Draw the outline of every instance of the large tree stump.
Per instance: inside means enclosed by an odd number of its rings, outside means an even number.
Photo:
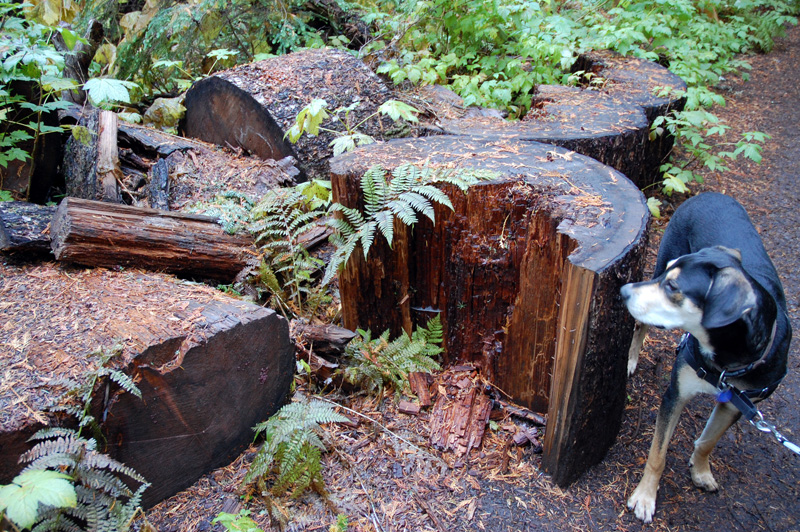
[[[538,86],[531,111],[521,121],[511,122],[496,117],[478,116],[440,121],[440,125],[444,133],[530,142],[541,142],[557,145],[598,160],[620,171],[641,188],[649,183],[648,178],[657,172],[658,168],[646,167],[645,153],[649,131],[649,124],[640,106],[624,102],[595,91],[563,86],[545,86]]]
[[[594,81],[598,82],[601,91],[613,97],[642,107],[651,125],[658,116],[665,116],[670,112],[682,110],[686,102],[685,93],[688,87],[680,77],[657,63],[639,58],[624,56],[609,50],[587,52],[579,56],[572,68],[573,72],[582,71],[591,73]],[[647,146],[646,165],[657,169],[668,158],[674,144],[674,137],[666,132],[649,142]],[[649,182],[656,182],[662,178],[660,171],[650,177]],[[664,89],[671,89],[672,93],[660,94]]]
[[[625,399],[626,359],[633,324],[617,292],[622,285],[641,276],[649,215],[641,192],[619,172],[592,159],[549,145],[527,142],[442,136],[372,145],[333,160],[331,169],[334,199],[350,208],[362,204],[359,178],[370,166],[378,163],[389,169],[408,162],[450,169],[479,169],[499,172],[500,178],[472,186],[466,194],[451,186],[446,187],[455,211],[437,205],[435,226],[423,220],[412,231],[396,222],[393,249],[377,238],[366,261],[357,249],[339,278],[345,327],[400,330],[440,312],[445,332],[446,362],[472,362],[520,404],[549,413],[543,465],[560,485],[566,485],[603,457],[619,430]]]
[[[194,483],[204,473],[232,462],[253,439],[252,427],[279,409],[288,393],[294,370],[294,354],[286,320],[273,311],[229,297],[207,286],[183,282],[166,275],[131,271],[121,273],[100,269],[81,270],[50,265],[13,266],[0,261],[0,360],[4,369],[0,389],[0,484],[8,482],[22,469],[16,458],[32,444],[25,440],[38,429],[55,419],[41,412],[58,394],[54,379],[69,378],[80,381],[96,368],[97,359],[87,354],[119,343],[122,352],[112,363],[136,380],[144,398],[140,399],[113,389],[107,397],[105,384],[98,387],[93,399],[106,439],[99,442],[101,449],[142,474],[153,485],[146,490],[143,504],[148,507]]]
[[[186,115],[180,126],[183,134],[218,144],[240,147],[263,158],[279,159],[295,153],[283,134],[294,125],[297,114],[315,98],[325,99],[330,110],[355,104],[355,108],[349,113],[350,126],[354,126],[374,113],[380,105],[391,98],[391,92],[367,66],[347,52],[334,49],[309,49],[236,67],[213,75],[195,83],[185,97]],[[316,137],[304,135],[295,146],[298,162],[311,176],[327,178],[328,160],[333,154],[329,143],[336,137],[331,133],[322,131]],[[392,124],[388,118],[373,117],[360,127],[359,131],[380,139]],[[323,127],[344,131],[343,127],[330,118],[322,123]]]
[[[183,214],[67,197],[59,206],[54,216],[51,231],[51,247],[57,260],[91,266],[114,267],[137,267],[208,279],[216,279],[229,282],[246,266],[248,258],[254,256],[247,251],[252,247],[252,237],[227,234],[214,218],[199,215]]]

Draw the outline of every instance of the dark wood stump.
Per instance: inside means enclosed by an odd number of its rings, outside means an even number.
[[[268,418],[283,404],[294,374],[294,354],[286,320],[273,311],[229,297],[207,286],[184,282],[166,275],[131,270],[120,273],[101,269],[78,269],[47,265],[13,266],[0,261],[0,297],[3,319],[15,327],[0,327],[0,359],[5,370],[4,386],[0,392],[0,484],[8,482],[22,469],[16,458],[32,444],[26,438],[44,425],[57,420],[41,412],[58,394],[53,379],[66,378],[82,380],[97,367],[97,359],[87,355],[100,347],[121,346],[122,352],[113,364],[136,380],[144,399],[112,389],[107,397],[104,383],[98,387],[93,402],[106,437],[100,449],[133,468],[152,483],[143,496],[147,508],[189,486],[207,472],[230,463],[253,441],[253,425]]]
[[[685,92],[688,86],[681,78],[664,67],[654,62],[639,58],[623,56],[610,50],[586,52],[579,57],[572,67],[573,72],[582,71],[592,73],[600,82],[599,86],[601,91],[617,99],[641,106],[651,125],[658,116],[665,116],[670,112],[683,110],[686,101]],[[648,143],[646,166],[657,168],[667,160],[674,144],[674,137],[666,132]],[[657,93],[657,88],[673,88],[674,93],[662,96]],[[648,178],[650,182],[660,181],[662,176],[660,171]]]
[[[281,159],[296,152],[299,164],[310,176],[327,178],[328,160],[332,155],[331,141],[336,137],[324,131],[314,138],[305,134],[293,148],[283,136],[294,124],[297,114],[315,98],[325,99],[330,110],[356,103],[356,107],[350,112],[350,125],[354,126],[375,112],[380,105],[391,98],[391,92],[369,68],[349,53],[333,49],[310,49],[240,66],[215,74],[195,83],[187,93],[185,101],[186,115],[181,125],[183,134],[218,144],[240,147],[263,158]],[[391,119],[374,117],[363,124],[358,131],[381,139],[385,129],[391,127]],[[322,123],[323,127],[344,131],[343,127],[329,119]]]
[[[531,111],[521,121],[512,122],[497,118],[482,116],[467,118],[444,120],[440,125],[444,133],[553,144],[596,159],[620,171],[640,187],[647,185],[649,176],[654,175],[658,169],[645,166],[645,153],[648,140],[649,124],[640,106],[624,102],[596,91],[564,86],[545,86],[538,86]]]
[[[173,273],[205,279],[215,279],[230,283],[254,255],[248,252],[252,246],[252,238],[248,235],[228,235],[213,217],[167,212],[151,209],[67,197],[59,206],[54,216],[51,231],[51,247],[57,260],[90,266],[115,267],[136,267]]]
[[[604,456],[619,430],[625,400],[626,360],[633,324],[617,292],[623,284],[641,277],[649,216],[643,195],[625,176],[593,159],[550,145],[441,136],[372,145],[333,160],[331,167],[334,199],[353,208],[361,203],[360,176],[375,163],[390,169],[404,163],[425,163],[435,167],[493,170],[502,177],[473,186],[465,195],[454,187],[445,187],[456,210],[436,207],[436,226],[422,221],[411,231],[396,223],[393,250],[378,238],[366,261],[358,249],[339,278],[345,327],[399,331],[440,312],[445,332],[446,362],[470,362],[480,367],[484,374],[522,405],[549,413],[543,464],[559,485],[567,485]]]

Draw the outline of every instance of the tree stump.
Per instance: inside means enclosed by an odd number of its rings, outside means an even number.
[[[609,50],[587,52],[579,56],[572,68],[572,72],[583,71],[593,74],[595,80],[599,81],[601,91],[613,97],[642,107],[650,124],[659,116],[665,116],[670,112],[683,110],[686,100],[685,93],[688,87],[681,78],[664,67],[654,62],[639,58],[624,56]],[[648,142],[646,166],[658,168],[668,157],[674,144],[674,137],[665,131],[662,135]],[[649,182],[657,182],[662,178],[659,172],[649,178]],[[672,93],[663,96],[659,94],[661,88],[672,89]]]
[[[435,206],[436,225],[423,220],[410,230],[396,222],[393,250],[378,236],[367,260],[357,249],[339,278],[344,327],[400,331],[439,312],[445,330],[446,363],[467,362],[479,366],[486,376],[522,405],[549,413],[543,464],[559,485],[569,484],[590,466],[602,459],[618,433],[625,400],[626,359],[633,323],[617,292],[624,283],[641,277],[649,216],[643,194],[619,172],[594,160],[554,146],[529,142],[442,136],[371,145],[333,160],[331,169],[334,200],[352,208],[363,204],[359,178],[374,163],[390,169],[404,163],[427,164],[434,168],[492,170],[501,177],[472,186],[465,195],[453,186],[445,186],[455,210]]]
[[[649,124],[641,107],[595,91],[572,87],[543,85],[538,87],[530,112],[519,123],[486,116],[443,120],[440,125],[444,133],[530,142],[542,142],[559,146],[593,158],[618,170],[641,188],[649,184],[649,178],[657,172],[658,168],[646,167],[645,155],[649,131]]]
[[[181,126],[183,134],[222,145],[240,147],[263,158],[279,159],[295,153],[284,134],[294,125],[297,114],[315,98],[325,99],[330,110],[355,104],[349,115],[350,126],[355,126],[374,113],[380,105],[391,98],[391,92],[367,66],[347,52],[333,49],[309,49],[236,67],[210,76],[193,84],[185,99],[186,114]],[[336,135],[322,131],[315,137],[304,135],[295,146],[298,162],[309,176],[327,178],[328,160],[333,154],[329,144]],[[387,118],[372,117],[360,127],[359,131],[380,139],[393,123]],[[321,123],[323,127],[343,131],[343,127],[329,119]]]
[[[119,344],[122,352],[112,363],[137,381],[143,399],[99,385],[92,400],[106,439],[98,442],[102,450],[139,472],[153,485],[145,492],[143,504],[148,507],[191,485],[206,472],[231,463],[253,440],[252,426],[266,419],[281,406],[289,390],[294,370],[294,354],[286,320],[273,311],[229,297],[207,286],[183,282],[166,275],[131,270],[120,273],[101,269],[82,270],[49,264],[16,266],[0,261],[0,359],[4,368],[0,399],[0,484],[7,483],[22,469],[16,458],[32,444],[26,441],[34,431],[56,420],[41,412],[59,393],[53,379],[68,378],[81,381],[97,367],[97,359],[88,355],[95,350]]]
[[[230,283],[254,255],[247,252],[252,246],[252,237],[227,234],[215,219],[207,216],[184,214],[67,197],[59,206],[54,216],[51,231],[51,247],[57,260],[90,266],[115,267],[136,267],[173,273],[205,279],[215,279]]]

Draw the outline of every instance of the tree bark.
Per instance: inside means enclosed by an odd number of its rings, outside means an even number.
[[[121,202],[118,182],[122,180],[122,175],[118,153],[117,139],[118,119],[114,112],[102,110],[98,118],[98,135],[97,154],[96,173],[102,201],[117,203]]]
[[[548,424],[544,466],[564,486],[602,458],[619,430],[625,397],[626,368],[623,353],[630,342],[633,324],[617,293],[622,285],[641,276],[649,217],[643,194],[620,173],[592,159],[549,145],[521,141],[442,136],[372,145],[332,160],[333,199],[349,207],[364,206],[359,178],[371,165],[379,163],[388,170],[407,162],[447,169],[477,169],[497,172],[498,178],[471,186],[465,195],[453,186],[445,186],[455,211],[437,205],[435,226],[423,219],[412,231],[397,223],[392,250],[378,236],[366,260],[358,248],[339,277],[345,327],[400,331],[408,321],[421,324],[435,312],[442,316],[447,363],[471,362],[518,403],[560,421]]]
[[[104,37],[104,29],[101,23],[95,20],[90,20],[84,38],[87,42],[77,42],[72,50],[67,47],[60,33],[54,33],[53,42],[56,48],[63,52],[70,52],[65,56],[64,77],[74,79],[80,85],[76,89],[62,92],[62,99],[83,106],[86,102],[87,97],[86,92],[82,87],[89,78],[88,71],[92,61]]]
[[[54,217],[51,232],[51,246],[57,260],[90,266],[115,267],[136,267],[179,274],[186,276],[231,282],[246,265],[253,239],[248,236],[229,235],[220,227],[215,219],[205,216],[163,212],[156,210],[67,197],[60,205]]]
[[[99,442],[102,450],[139,472],[152,484],[145,493],[143,503],[147,508],[187,487],[207,472],[230,463],[253,441],[252,427],[274,413],[283,403],[293,378],[294,354],[286,320],[270,310],[225,295],[206,286],[182,282],[170,276],[130,270],[121,273],[99,269],[73,269],[50,264],[14,266],[0,262],[0,298],[4,303],[3,318],[25,330],[25,343],[15,342],[16,330],[0,327],[0,359],[6,369],[4,378],[15,387],[0,389],[0,483],[7,483],[21,470],[17,457],[32,445],[25,440],[44,423],[56,421],[40,413],[58,394],[58,379],[84,380],[97,366],[97,358],[88,355],[100,346],[107,348],[118,342],[122,351],[111,363],[135,380],[142,393],[142,399],[101,383],[93,395],[94,413],[105,435]]]

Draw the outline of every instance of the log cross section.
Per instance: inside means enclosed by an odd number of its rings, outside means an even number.
[[[435,207],[435,225],[424,219],[411,230],[396,222],[392,249],[378,238],[366,259],[360,251],[354,252],[340,278],[344,325],[382,331],[391,328],[396,334],[439,313],[443,322],[447,363],[471,363],[520,404],[548,415],[543,465],[559,485],[571,484],[584,470],[601,460],[613,442],[621,424],[625,395],[627,347],[630,343],[633,323],[617,293],[622,284],[641,277],[649,217],[644,197],[632,182],[611,167],[564,149],[535,142],[459,136],[442,136],[377,143],[332,160],[331,171],[334,199],[349,207],[364,206],[359,178],[371,165],[380,164],[387,170],[408,162],[452,170],[491,170],[498,177],[472,186],[465,194],[453,185],[444,185],[454,208]]]

